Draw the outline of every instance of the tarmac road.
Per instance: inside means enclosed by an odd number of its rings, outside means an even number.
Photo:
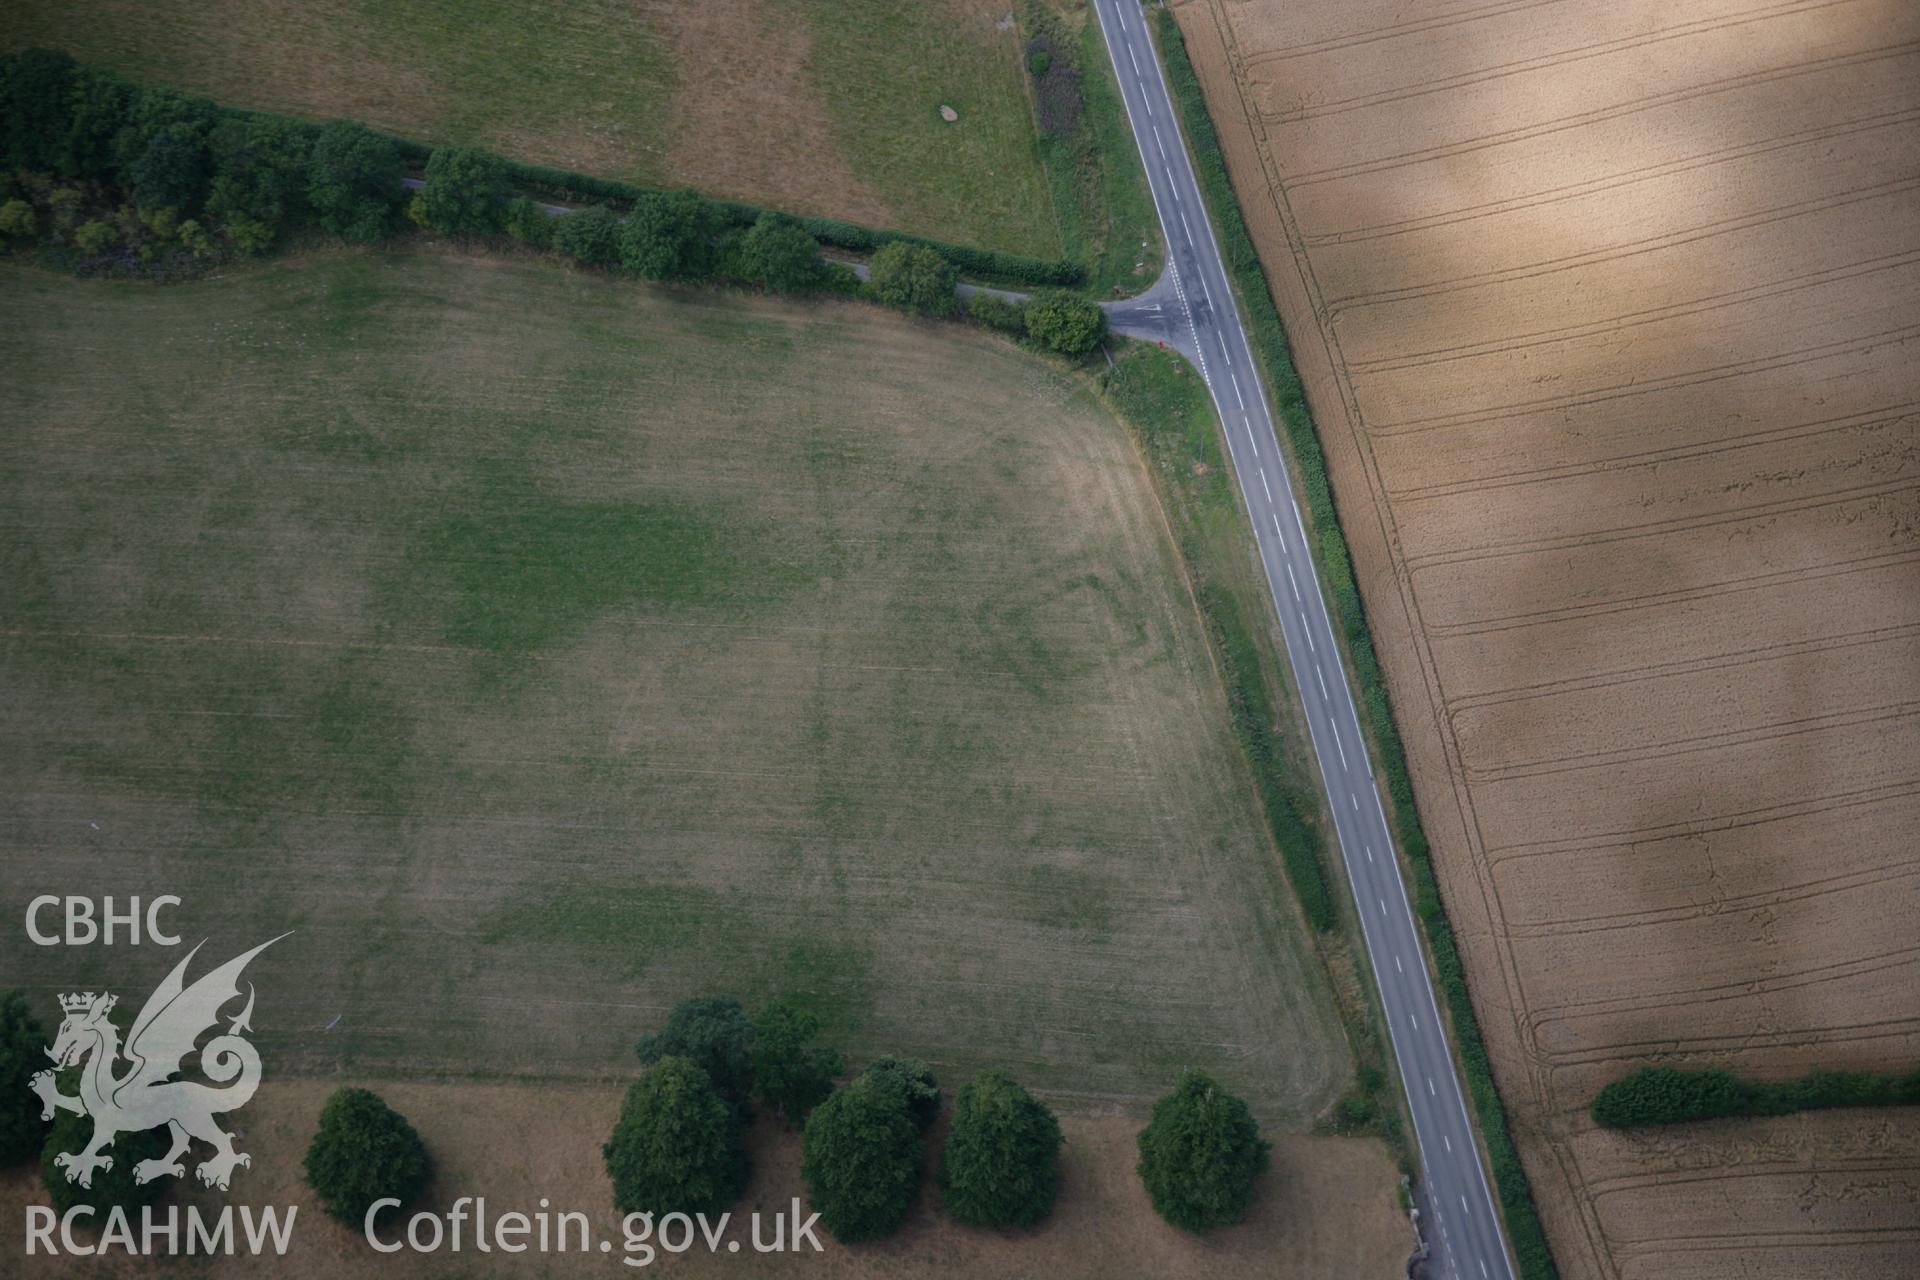
[[[1427,1267],[1468,1280],[1510,1280],[1514,1272],[1437,1003],[1344,666],[1262,385],[1184,142],[1149,27],[1137,0],[1094,0],[1169,250],[1167,275],[1143,296],[1108,305],[1111,322],[1123,333],[1164,341],[1191,358],[1203,374],[1225,429],[1238,485],[1252,524],[1310,733],[1414,1123],[1422,1167],[1425,1234],[1433,1251]]]

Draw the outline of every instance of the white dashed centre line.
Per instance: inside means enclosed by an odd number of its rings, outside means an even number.
[[[1351,807],[1357,812],[1360,808],[1356,788],[1351,785],[1353,781],[1350,764],[1345,752],[1337,716],[1355,713],[1350,686],[1343,685],[1343,704],[1337,711],[1332,703],[1330,685],[1317,661],[1317,644],[1315,629],[1324,622],[1330,624],[1329,608],[1324,597],[1317,597],[1317,608],[1320,613],[1320,621],[1310,621],[1303,602],[1303,593],[1298,584],[1296,569],[1291,565],[1283,524],[1274,505],[1270,479],[1265,472],[1259,439],[1254,433],[1244,394],[1244,389],[1239,383],[1229,343],[1239,333],[1234,327],[1235,321],[1231,314],[1235,305],[1230,284],[1223,284],[1225,295],[1222,308],[1216,314],[1211,303],[1211,282],[1208,278],[1214,269],[1205,260],[1207,254],[1218,255],[1219,251],[1213,230],[1203,224],[1202,230],[1209,232],[1206,245],[1202,246],[1192,230],[1189,218],[1184,211],[1183,187],[1196,180],[1183,154],[1182,164],[1177,167],[1172,164],[1172,151],[1182,150],[1183,141],[1177,133],[1174,148],[1167,148],[1163,131],[1157,125],[1158,112],[1152,99],[1166,90],[1164,76],[1156,65],[1156,76],[1152,84],[1147,81],[1137,51],[1130,43],[1130,25],[1124,10],[1131,7],[1119,0],[1112,4],[1106,4],[1096,0],[1096,10],[1101,20],[1109,22],[1127,35],[1117,43],[1127,49],[1129,64],[1135,77],[1132,87],[1135,97],[1126,101],[1126,105],[1136,112],[1133,120],[1148,119],[1162,168],[1163,185],[1155,194],[1160,197],[1159,209],[1162,213],[1169,208],[1176,210],[1177,220],[1185,235],[1186,254],[1170,254],[1167,264],[1173,287],[1185,312],[1195,359],[1208,390],[1218,394],[1217,384],[1212,383],[1207,367],[1209,355],[1217,359],[1228,372],[1232,382],[1239,411],[1242,415],[1249,453],[1245,461],[1260,471],[1263,489],[1269,504],[1269,512],[1287,574],[1290,589],[1296,604],[1296,621],[1311,653],[1316,655],[1310,662],[1315,665],[1315,676],[1323,702],[1322,710],[1326,712],[1325,725],[1334,740],[1340,763],[1346,772],[1346,781]],[[1303,514],[1283,472],[1283,488],[1288,490],[1289,505],[1303,548],[1311,548],[1311,543],[1305,534]],[[1435,1204],[1434,1222],[1442,1241],[1443,1255],[1451,1265],[1454,1253],[1451,1243],[1450,1224]],[[1422,1029],[1416,1013],[1404,1007],[1397,1010],[1389,1010],[1391,1026],[1403,1018],[1410,1022],[1415,1035],[1420,1034]],[[1204,342],[1198,325],[1205,323],[1211,327],[1221,322],[1220,316],[1227,316],[1225,333],[1213,331]],[[1392,915],[1382,893],[1377,892],[1376,901],[1382,920],[1390,922],[1400,917]],[[1365,751],[1363,733],[1359,743],[1368,779],[1374,779],[1374,772]],[[1179,120],[1178,103],[1169,102],[1170,126],[1177,129]],[[1423,1076],[1428,1089],[1430,1099],[1437,1098],[1437,1084],[1432,1076]],[[1386,823],[1383,801],[1374,782],[1376,807],[1380,808],[1380,821]],[[1467,1196],[1463,1194],[1458,1197],[1460,1207],[1471,1217],[1473,1212]],[[1406,972],[1402,957],[1396,953],[1393,958],[1396,972],[1404,976]],[[1487,1261],[1475,1258],[1484,1279],[1490,1280]],[[1369,865],[1375,862],[1375,852],[1370,843],[1363,843]],[[1196,291],[1191,302],[1183,286],[1190,281],[1182,277],[1189,277]],[[1392,910],[1404,912],[1407,906],[1397,897]],[[1431,1001],[1432,992],[1428,990],[1429,1008],[1438,1020],[1437,1007]],[[1445,1179],[1437,1189],[1436,1200],[1444,1198]],[[1446,1151],[1452,1153],[1450,1137],[1442,1133]],[[1207,352],[1204,348],[1216,339],[1219,345],[1215,351]],[[1244,479],[1244,467],[1236,465],[1237,474]],[[1152,48],[1148,45],[1149,61],[1155,57]],[[1469,1221],[1467,1234],[1472,1234],[1473,1223]],[[1256,381],[1256,399],[1262,394]],[[1338,644],[1329,656],[1338,656]],[[1402,889],[1396,878],[1396,895]],[[1250,347],[1246,349],[1252,364],[1252,353]],[[1280,453],[1281,464],[1284,468],[1284,453]],[[1475,1250],[1468,1250],[1464,1256],[1471,1256]],[[1179,317],[1169,317],[1177,324]],[[1445,1019],[1439,1019],[1443,1030]],[[1257,513],[1255,513],[1255,527],[1257,530]],[[1449,1269],[1457,1269],[1457,1264],[1453,1264]],[[1343,668],[1339,677],[1345,678]],[[1201,198],[1195,190],[1196,199]],[[1316,734],[1320,726],[1315,725]],[[1310,575],[1310,585],[1314,582]],[[1503,1268],[1503,1278],[1507,1274]],[[1392,948],[1386,948],[1391,954]]]

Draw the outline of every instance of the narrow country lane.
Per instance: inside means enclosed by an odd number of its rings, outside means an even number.
[[[1144,13],[1136,0],[1093,0],[1168,245],[1167,276],[1144,296],[1107,306],[1116,329],[1166,342],[1196,362],[1224,426],[1237,483],[1252,525],[1310,733],[1416,1132],[1421,1160],[1427,1235],[1440,1270],[1467,1280],[1510,1280],[1514,1272],[1423,952],[1344,665],[1261,382]]]

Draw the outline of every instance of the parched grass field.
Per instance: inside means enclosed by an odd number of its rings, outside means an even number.
[[[231,0],[21,0],[0,10],[0,48],[53,46],[139,79],[196,91],[231,103],[321,118],[346,116],[433,143],[482,144],[525,161],[645,183],[676,184],[802,213],[836,216],[987,248],[1053,258],[1068,250],[1039,153],[1011,0],[700,0],[589,0],[513,3],[497,0],[320,0],[290,6]],[[960,113],[952,124],[939,116],[943,103]]]
[[[950,1078],[1000,1065],[1069,1105],[1139,1107],[1189,1064],[1215,1070],[1279,1127],[1302,1128],[1346,1085],[1353,1069],[1332,1001],[1260,822],[1193,604],[1143,466],[1121,426],[1070,376],[970,328],[926,326],[858,304],[808,306],[622,284],[547,264],[419,251],[310,254],[167,288],[85,282],[7,266],[0,330],[0,785],[7,913],[38,892],[180,894],[183,931],[232,953],[285,928],[299,931],[258,961],[262,1050],[279,1073],[603,1078],[632,1069],[631,1042],[687,993],[789,994],[817,1009],[855,1059],[890,1050],[928,1057]],[[49,1007],[56,987],[151,984],[175,958],[165,950],[52,952],[0,934],[0,967]]]
[[[771,1217],[805,1196],[798,1137],[763,1116],[747,1136],[754,1174],[733,1211],[726,1238],[743,1242],[739,1253],[709,1254],[703,1245],[678,1258],[659,1251],[643,1273],[709,1277],[827,1275],[842,1280],[945,1276],[1088,1280],[1143,1275],[1180,1280],[1271,1280],[1275,1277],[1380,1277],[1399,1274],[1414,1244],[1411,1226],[1395,1201],[1393,1165],[1375,1141],[1280,1133],[1246,1222],[1197,1237],[1157,1218],[1133,1169],[1139,1120],[1105,1113],[1062,1116],[1061,1189],[1055,1212],[1032,1233],[1003,1233],[960,1226],[945,1216],[930,1177],[897,1235],[851,1248],[817,1230],[823,1253],[754,1254],[748,1215],[760,1213],[771,1238]],[[291,1247],[284,1259],[239,1257],[159,1263],[89,1258],[88,1275],[320,1278],[380,1275],[436,1278],[496,1274],[566,1277],[622,1274],[622,1229],[598,1153],[618,1111],[621,1089],[610,1085],[528,1087],[514,1084],[397,1082],[367,1081],[414,1123],[436,1159],[436,1172],[420,1208],[443,1215],[460,1196],[485,1197],[490,1218],[511,1210],[536,1213],[541,1202],[588,1216],[592,1240],[610,1239],[615,1251],[513,1256],[460,1253],[378,1255],[352,1230],[325,1217],[300,1175],[301,1158],[333,1081],[268,1082],[246,1110],[242,1146],[256,1157],[227,1194],[177,1186],[168,1200],[217,1213],[220,1205],[299,1206]],[[0,1205],[44,1201],[29,1172],[0,1171]],[[42,1256],[22,1261],[22,1277],[66,1277],[73,1260]],[[0,1244],[20,1217],[12,1208],[0,1225]],[[929,1134],[932,1144],[943,1142],[944,1118]]]
[[[1890,1],[1407,7],[1374,2],[1261,6],[1193,0],[1177,7],[1309,388],[1475,1004],[1564,1276],[1910,1276],[1920,1239],[1920,1130],[1909,1111],[1824,1113],[1627,1134],[1596,1130],[1585,1109],[1599,1087],[1643,1064],[1728,1068],[1764,1080],[1820,1069],[1909,1070],[1920,1056],[1920,862],[1913,837],[1920,817],[1920,490],[1915,443],[1920,292],[1920,24],[1913,6]]]

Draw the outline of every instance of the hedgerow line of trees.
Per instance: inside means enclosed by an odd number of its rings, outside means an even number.
[[[1920,1070],[1905,1074],[1821,1071],[1778,1082],[1753,1081],[1720,1069],[1686,1069],[1649,1065],[1601,1088],[1588,1110],[1596,1125],[1615,1129],[1734,1117],[1777,1116],[1804,1110],[1920,1104]]]
[[[450,236],[504,235],[590,264],[658,280],[719,280],[748,283],[774,292],[859,294],[928,317],[956,314],[959,270],[1053,290],[1029,301],[989,297],[965,309],[968,317],[1064,355],[1086,355],[1105,339],[1105,315],[1094,303],[1053,287],[1078,282],[1077,268],[814,218],[799,218],[689,191],[665,192],[513,163],[479,148],[422,146],[345,120],[318,125],[271,114],[230,108],[170,89],[137,85],[53,51],[31,49],[0,61],[0,242],[38,241],[69,249],[85,262],[152,272],[225,257],[262,255],[296,228],[314,227],[357,243],[375,243],[413,223]],[[872,277],[864,287],[849,266],[823,257],[823,245],[873,254]],[[525,194],[529,189],[592,202],[556,213]],[[414,165],[425,172],[418,192],[409,196],[406,177]]]

